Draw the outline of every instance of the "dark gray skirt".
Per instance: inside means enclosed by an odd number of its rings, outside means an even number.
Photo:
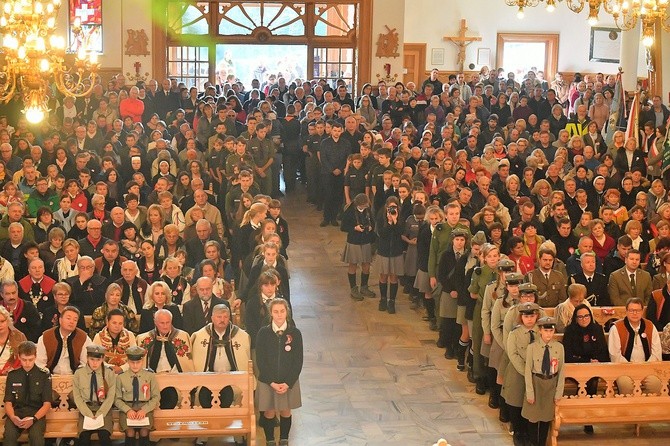
[[[259,411],[295,409],[301,407],[301,394],[299,380],[284,394],[278,394],[269,386],[271,385],[259,381],[257,386],[256,393],[258,399],[257,408]]]

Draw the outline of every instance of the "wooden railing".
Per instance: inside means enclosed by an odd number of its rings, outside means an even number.
[[[157,374],[156,378],[160,389],[174,388],[179,396],[179,403],[175,409],[154,409],[154,428],[150,435],[152,440],[167,438],[239,436],[246,435],[250,446],[256,446],[256,418],[254,404],[254,393],[255,383],[253,373],[241,372],[227,373],[199,373]],[[69,397],[72,391],[72,375],[52,376],[52,386],[56,400],[53,409],[47,414],[45,438],[76,438],[79,413]],[[212,393],[212,408],[201,408],[198,400],[191,401],[191,391],[201,387],[209,389]],[[220,407],[219,392],[226,386],[232,386],[236,394],[235,407]],[[118,425],[118,413],[114,413],[114,438],[121,439],[125,436]],[[0,395],[4,395],[7,377],[0,377]],[[0,438],[4,438],[4,421],[0,426]],[[0,416],[4,418],[4,402],[0,406]],[[249,361],[248,370],[253,370],[253,364]]]
[[[648,362],[646,363],[605,363],[565,364],[564,375],[566,379],[570,378],[576,381],[578,390],[576,395],[565,396],[557,402],[550,444],[556,446],[560,427],[564,424],[599,424],[603,423],[616,424],[634,424],[638,435],[640,424],[655,422],[670,422],[670,398],[669,394],[670,362]],[[661,383],[660,394],[643,394],[642,383],[649,376],[657,376]],[[623,395],[619,394],[616,385],[616,380],[621,377],[628,377],[634,381],[633,394]],[[604,390],[593,396],[587,395],[586,385],[589,380],[597,376],[604,384],[598,387]]]

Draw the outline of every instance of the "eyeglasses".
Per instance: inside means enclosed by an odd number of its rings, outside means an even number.
[[[592,316],[590,314],[587,314],[583,315],[578,315],[577,314],[576,319],[581,320],[588,319]]]
[[[627,311],[628,313],[637,314],[642,312],[644,310],[640,309],[627,309]]]
[[[79,268],[80,270],[87,269],[93,269],[94,267],[94,265],[90,265],[86,266],[80,266]]]

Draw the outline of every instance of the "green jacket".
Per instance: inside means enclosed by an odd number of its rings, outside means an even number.
[[[452,243],[451,233],[457,228],[464,229],[469,232],[469,228],[461,223],[456,224],[456,226],[452,227],[444,221],[443,223],[438,224],[433,233],[430,246],[428,266],[428,271],[429,277],[437,277],[438,264],[442,254]]]
[[[24,241],[34,241],[35,239],[33,227],[30,223],[26,218],[21,218],[20,222],[24,228]],[[7,214],[0,221],[0,242],[9,239],[8,228],[10,224],[9,219]]]
[[[43,195],[36,191],[32,192],[27,200],[27,205],[28,213],[30,217],[36,217],[38,209],[42,207],[48,207],[52,212],[56,212],[59,208],[59,200],[56,193],[51,190],[47,190],[47,194]]]

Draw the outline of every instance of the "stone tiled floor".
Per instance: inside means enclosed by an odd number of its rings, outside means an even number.
[[[291,444],[297,446],[335,445],[350,446],[416,446],[431,445],[440,437],[447,438],[452,446],[475,446],[512,445],[511,438],[497,418],[497,412],[487,408],[487,398],[474,394],[474,386],[468,383],[464,373],[456,371],[455,362],[444,359],[443,352],[434,346],[435,333],[428,330],[419,313],[409,310],[407,296],[399,295],[397,315],[378,312],[375,298],[358,303],[349,298],[345,265],[339,261],[345,237],[336,227],[319,228],[321,214],[303,204],[305,196],[299,195],[285,199],[284,213],[289,222],[291,235],[290,254],[291,292],[296,322],[305,340],[305,361],[301,379],[303,407],[294,412]],[[561,430],[560,445],[665,445],[670,441],[670,425],[643,426],[640,438],[634,438],[634,426],[614,427],[596,426],[596,436],[586,437],[579,427],[568,427]],[[260,445],[264,445],[262,430],[259,428]],[[217,439],[213,444],[228,444]],[[373,271],[371,285],[376,277]]]

